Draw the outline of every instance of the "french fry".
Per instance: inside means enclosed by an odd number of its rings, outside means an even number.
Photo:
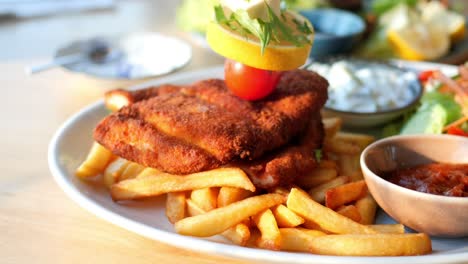
[[[180,234],[201,237],[206,237],[221,233],[251,216],[255,215],[262,211],[285,201],[285,197],[279,194],[265,194],[247,198],[224,207],[217,208],[204,214],[185,218],[175,223],[175,231]]]
[[[261,236],[261,235],[260,231],[256,228],[251,228],[250,231],[250,237],[246,245],[246,246],[251,248],[255,248],[257,247],[257,243]]]
[[[325,194],[325,205],[331,209],[335,209],[340,206],[357,200],[363,197],[367,194],[367,186],[364,180],[360,180],[362,181],[353,182],[341,185],[327,190]]]
[[[281,187],[280,185],[280,187],[276,187],[269,191],[271,193],[275,193],[280,194],[286,197],[289,195],[290,188]]]
[[[342,206],[336,210],[336,212],[342,215],[347,217],[352,220],[356,222],[360,222],[361,218],[360,214],[356,206],[352,205],[348,205],[346,206]]]
[[[355,222],[348,218],[337,213],[331,209],[320,204],[315,201],[305,192],[296,188],[292,188],[287,200],[287,207],[305,219],[315,222],[323,229],[336,234],[374,234],[378,232],[366,226]]]
[[[400,224],[381,224],[377,225],[369,225],[369,227],[370,227],[379,233],[387,233],[400,234],[404,234],[405,232],[405,230],[404,225]]]
[[[322,204],[325,200],[325,193],[330,189],[344,184],[350,181],[348,176],[339,176],[313,188],[308,192],[312,198],[316,201]]]
[[[304,219],[304,223],[302,224],[302,228],[303,227],[310,230],[317,230],[325,232],[326,231],[322,229],[318,224],[313,221],[306,219]]]
[[[118,182],[119,178],[122,173],[130,163],[128,160],[119,157],[110,162],[103,172],[103,179],[104,183],[108,188],[115,183]]]
[[[203,188],[201,189],[197,189],[192,191],[190,197],[192,201],[196,203],[199,207],[205,211],[210,211],[216,208],[217,206],[217,201],[219,188]]]
[[[361,151],[371,143],[375,141],[375,137],[368,135],[363,134],[351,133],[340,131],[336,133],[335,138],[338,140],[355,144],[355,145],[359,146]]]
[[[323,118],[323,120],[322,121],[324,126],[325,134],[327,138],[331,138],[335,136],[337,132],[341,129],[342,123],[342,119],[340,118],[333,117],[329,118]]]
[[[337,140],[336,138],[332,138],[330,139],[326,139],[324,142],[324,149],[327,151],[339,154],[354,155],[358,155],[361,151],[359,146],[352,143],[340,140]]]
[[[281,204],[272,208],[273,216],[274,214],[277,223],[279,227],[285,228],[298,226],[304,223],[305,220],[301,217],[282,204]]]
[[[187,211],[187,215],[190,216],[195,216],[200,215],[206,213],[202,208],[201,208],[194,202],[189,198],[186,199]]]
[[[350,155],[346,154],[340,154],[338,159],[339,173],[341,175],[352,175],[358,171],[360,171],[359,156],[360,155],[353,155],[355,154]]]
[[[336,162],[334,160],[324,159],[320,161],[319,166],[318,168],[327,169],[332,169],[337,170],[338,167]]]
[[[135,177],[140,179],[148,177],[154,177],[156,175],[163,175],[164,173],[156,169],[147,167],[148,168],[145,168]]]
[[[105,96],[105,104],[108,109],[114,112],[119,110],[119,109],[132,103],[133,101],[131,94],[127,91],[122,89],[115,89],[117,90],[112,90],[106,93]]]
[[[311,188],[324,183],[333,179],[337,177],[337,173],[336,169],[330,168],[316,168],[306,175],[304,175],[301,177],[297,179],[297,184],[302,188]]]
[[[261,235],[257,243],[257,247],[261,248],[273,250],[280,250],[281,244],[281,237],[277,223],[273,214],[269,208],[252,217],[257,227],[261,231]]]
[[[369,225],[374,223],[375,215],[377,207],[377,205],[373,197],[369,194],[364,197],[358,200],[355,204],[355,205],[359,212],[361,216],[361,220],[360,223],[362,224]]]
[[[249,227],[243,223],[239,223],[234,226],[229,228],[225,231],[220,234],[225,237],[232,242],[238,245],[245,246],[249,240],[251,235],[251,233]],[[192,199],[187,199],[186,201],[187,205],[187,209],[189,216],[194,216],[206,213],[205,211],[196,205],[197,204],[190,200]]]
[[[168,193],[166,199],[166,215],[169,221],[174,224],[176,222],[184,218],[186,213],[185,214],[186,202],[186,196],[185,192],[174,192],[172,193]]]
[[[113,153],[96,142],[94,142],[86,158],[83,162],[77,169],[75,173],[76,176],[82,179],[90,178],[98,175],[102,173],[109,163],[114,157]]]
[[[225,237],[235,244],[242,246],[246,245],[250,237],[250,231],[249,227],[245,224],[243,223],[239,223],[223,232],[221,235]]]
[[[149,174],[144,176],[140,176],[147,171],[145,170],[140,173],[137,178],[125,180],[111,186],[111,195],[113,199],[117,201],[122,200],[135,199],[155,196],[166,193],[191,190],[212,187],[228,186],[242,188],[255,192],[255,187],[245,173],[241,169],[235,168],[220,168],[212,170],[196,173],[183,176],[167,174],[168,173],[158,173],[154,175]]]
[[[311,245],[316,237],[322,236],[327,234],[317,230],[312,230],[301,228],[281,228],[279,229],[281,236],[281,250],[293,251],[304,252],[308,252]]]
[[[420,255],[430,253],[432,250],[431,239],[425,234],[392,234],[358,235],[354,234],[352,235],[329,235],[316,237],[310,247],[311,253],[326,255],[353,256],[403,256]]]
[[[134,162],[130,162],[123,171],[118,178],[118,181],[120,181],[137,177],[145,168],[145,167],[139,164]]]
[[[239,201],[251,196],[253,192],[240,188],[224,186],[220,188],[217,200],[218,207],[222,207],[231,204],[231,203]]]
[[[350,177],[350,181],[352,182],[359,181],[364,179],[362,171],[359,169],[357,170],[353,173],[349,175]]]

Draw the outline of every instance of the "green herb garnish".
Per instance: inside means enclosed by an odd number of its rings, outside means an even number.
[[[302,23],[296,19],[292,20],[296,28],[294,29],[285,22],[286,18],[281,13],[281,18],[276,15],[268,4],[266,4],[268,12],[268,21],[265,21],[259,18],[251,19],[246,10],[238,10],[234,12],[227,18],[221,5],[214,6],[215,14],[215,18],[217,23],[224,25],[246,37],[250,34],[258,38],[261,45],[261,54],[264,54],[265,49],[272,41],[278,43],[282,41],[287,41],[298,47],[308,44],[312,44],[310,39],[306,37],[314,31],[305,21]],[[297,30],[300,34],[293,34]]]
[[[320,163],[323,157],[322,149],[315,149],[314,151],[314,155],[317,162]]]

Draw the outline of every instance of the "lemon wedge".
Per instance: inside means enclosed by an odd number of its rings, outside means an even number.
[[[226,26],[212,21],[207,27],[206,38],[208,43],[213,50],[224,57],[240,62],[249,66],[261,69],[278,71],[282,71],[295,69],[303,65],[306,61],[312,46],[311,44],[305,44],[301,46],[295,46],[294,44],[284,41],[277,43],[270,43],[261,54],[261,45],[259,39],[252,35],[248,34],[242,34]],[[312,25],[303,17],[295,13],[286,11],[283,16],[292,23],[293,19],[302,23],[306,22],[312,30]],[[307,36],[313,42],[313,33]]]
[[[423,21],[438,24],[442,26],[449,32],[451,41],[454,42],[462,40],[465,36],[466,32],[465,17],[455,12],[449,10],[438,1],[431,1],[420,5],[421,15]]]
[[[443,27],[430,23],[418,22],[403,28],[389,29],[387,35],[390,42],[400,56],[402,58],[410,60],[429,60],[436,59],[444,55],[448,52],[450,45],[450,39],[447,31]]]

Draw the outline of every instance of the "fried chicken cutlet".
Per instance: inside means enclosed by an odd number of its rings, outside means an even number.
[[[327,98],[327,81],[315,73],[301,70],[294,70],[284,74],[274,93],[262,100],[253,102],[240,99],[229,92],[222,80],[214,79],[201,81],[189,86],[166,86],[133,92],[129,96],[132,104],[124,107],[117,112],[105,118],[95,129],[94,137],[99,143],[119,156],[146,166],[157,168],[169,173],[184,174],[211,169],[231,163],[247,162],[261,159],[265,154],[274,150],[278,155],[270,157],[269,161],[277,160],[284,146],[293,140],[299,138],[309,129],[311,123],[319,123],[313,128],[322,132],[317,134],[314,145],[320,146],[323,134],[321,122],[310,122],[314,119],[320,120],[319,112]],[[256,171],[265,173],[266,166]]]

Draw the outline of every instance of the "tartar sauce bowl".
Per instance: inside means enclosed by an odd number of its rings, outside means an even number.
[[[418,103],[423,91],[422,87],[415,72],[403,69],[384,62],[359,59],[333,58],[313,62],[306,68],[315,71],[325,77],[329,82],[329,97],[324,109],[324,115],[327,117],[334,116],[341,117],[346,127],[370,127],[382,125],[400,116],[404,113],[414,108]]]
[[[434,162],[445,163],[468,163],[468,138],[458,136],[444,135],[400,135],[379,140],[368,146],[361,155],[360,162],[362,171],[369,190],[380,207],[395,220],[416,231],[426,233],[430,235],[446,237],[459,237],[468,236],[468,197],[450,197],[425,193],[405,188],[388,181],[381,176],[391,171],[402,168],[406,168]]]

